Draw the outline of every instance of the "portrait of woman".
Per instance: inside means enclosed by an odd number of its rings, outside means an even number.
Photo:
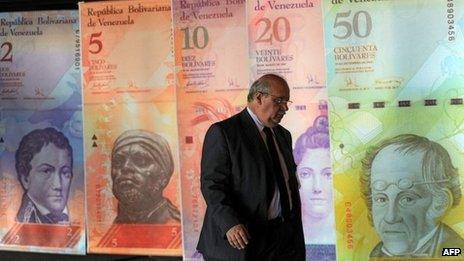
[[[300,193],[302,204],[302,218],[304,230],[305,244],[335,244],[335,232],[333,212],[332,179],[332,175],[330,161],[330,148],[328,119],[326,115],[321,115],[316,118],[311,126],[297,139],[294,150],[294,156],[297,167],[297,173],[301,186]]]

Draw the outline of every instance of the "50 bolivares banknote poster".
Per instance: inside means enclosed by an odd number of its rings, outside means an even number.
[[[0,51],[0,226],[0,249],[9,250],[77,254],[85,254],[84,176],[82,131],[82,104],[81,100],[79,27],[77,11],[40,11],[26,12],[0,13]]]
[[[179,164],[178,155],[176,102],[173,69],[172,34],[171,1],[163,0],[141,1],[110,1],[80,4],[82,37],[83,80],[85,111],[85,143],[87,202],[88,251],[94,253],[136,254],[147,255],[182,255],[182,238],[181,233],[179,183]]]
[[[463,57],[462,2],[450,0],[446,1],[324,1],[325,35],[331,134],[331,151],[335,190],[339,192],[335,203],[337,238],[337,257],[345,260],[399,258],[444,258],[444,248],[464,248],[464,228],[462,194],[464,156],[463,145],[463,92],[461,87],[464,81],[462,70]]]

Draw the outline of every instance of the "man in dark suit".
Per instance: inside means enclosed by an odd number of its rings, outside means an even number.
[[[300,201],[298,190],[299,186],[296,176],[296,167],[292,154],[292,144],[290,132],[279,124],[289,106],[289,87],[286,81],[280,76],[269,74],[263,76],[253,83],[249,91],[247,108],[235,116],[212,125],[206,133],[201,162],[201,188],[207,207],[199,242],[197,247],[206,260],[305,260],[304,240],[302,228]]]

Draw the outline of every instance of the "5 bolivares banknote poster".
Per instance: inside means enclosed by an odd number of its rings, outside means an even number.
[[[180,208],[176,102],[173,67],[171,2],[166,0],[142,1],[110,1],[80,4],[82,37],[83,77],[85,125],[84,139],[85,143],[87,202],[88,252],[107,253],[157,255],[182,255]]]

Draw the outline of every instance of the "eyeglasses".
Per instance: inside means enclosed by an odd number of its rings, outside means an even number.
[[[403,178],[401,179],[400,179],[396,182],[387,182],[382,180],[378,180],[376,181],[372,184],[372,188],[377,191],[383,191],[387,189],[391,184],[396,185],[399,189],[404,190],[410,189],[411,188],[415,185],[426,184],[430,184],[441,183],[446,182],[450,180],[450,178],[446,179],[433,181],[415,182],[408,178]]]
[[[282,97],[280,97],[270,94],[271,93],[261,92],[260,93],[271,96],[273,98],[273,102],[277,104],[278,105],[282,105],[291,106],[291,105],[293,102],[289,100],[284,100],[284,98]]]

